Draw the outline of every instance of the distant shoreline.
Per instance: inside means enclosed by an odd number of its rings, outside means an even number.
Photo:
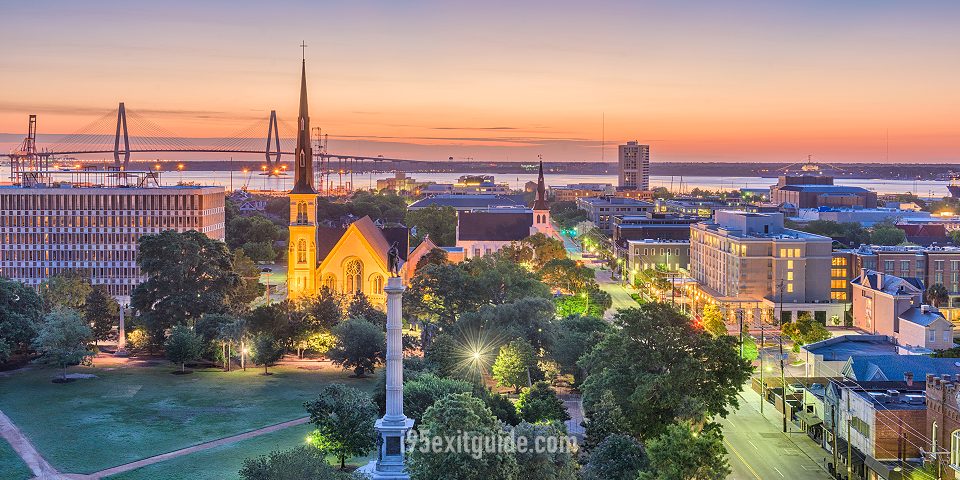
[[[772,163],[711,163],[651,162],[651,175],[668,176],[745,177],[775,178],[786,173],[794,175],[802,173],[800,164]],[[954,172],[960,173],[960,164],[842,164],[833,168],[826,165],[821,173],[839,178],[949,181]],[[512,174],[535,172],[533,163],[519,162],[488,162],[439,161],[401,164],[400,168],[409,174],[434,172]],[[190,170],[241,172],[245,169],[256,173],[266,164],[262,161],[223,161],[195,160],[191,161],[133,161],[131,169],[141,170],[154,169],[158,165],[165,172],[176,170],[178,163],[182,163]],[[576,162],[544,162],[546,171],[557,174],[615,175],[617,171],[616,163]],[[389,162],[368,162],[356,162],[353,173],[395,171],[395,165]],[[330,171],[337,171],[340,167],[338,162],[332,161]],[[345,162],[342,168],[349,169],[350,165]],[[782,170],[790,165],[790,170]]]

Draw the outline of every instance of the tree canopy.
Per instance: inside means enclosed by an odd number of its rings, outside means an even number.
[[[368,395],[360,390],[340,384],[331,384],[324,387],[314,401],[304,403],[305,407],[310,416],[310,421],[318,428],[311,438],[311,443],[322,451],[337,457],[341,470],[345,468],[346,458],[367,455],[374,447],[375,432],[374,425],[378,412],[376,407]]]
[[[36,335],[42,309],[42,301],[39,295],[31,288],[25,284],[0,277],[0,363],[6,362],[12,354],[28,350]]]
[[[377,364],[385,358],[386,350],[386,337],[383,330],[364,319],[350,319],[338,325],[331,330],[336,340],[336,345],[328,351],[327,355],[333,363],[344,368],[352,369],[357,377],[362,377],[367,373],[373,373]]]
[[[66,381],[66,368],[70,365],[82,363],[95,354],[88,345],[93,339],[92,331],[76,311],[64,308],[57,308],[45,316],[34,341],[34,348],[43,355],[39,360],[45,363],[56,365],[62,369],[62,380]]]
[[[428,235],[433,243],[440,247],[447,246],[454,246],[456,242],[456,232],[457,218],[456,211],[450,206],[431,206],[425,208],[407,211],[405,217],[406,226],[416,230],[415,241],[418,245]]]
[[[518,392],[522,386],[527,385],[533,370],[537,367],[536,354],[533,348],[526,340],[516,339],[501,347],[498,355],[492,367],[492,375],[499,385],[503,386],[512,387]]]
[[[72,270],[66,270],[53,275],[40,284],[41,296],[47,311],[60,307],[77,310],[82,309],[87,297],[92,289],[89,279],[78,271]]]
[[[725,416],[730,405],[737,405],[737,395],[752,370],[749,363],[737,355],[734,338],[728,336],[714,337],[695,326],[689,318],[668,304],[648,303],[635,308],[620,310],[613,320],[619,331],[608,335],[579,361],[587,376],[582,387],[584,406],[588,415],[595,412],[603,393],[609,391],[626,418],[625,431],[641,439],[652,438],[664,432],[665,426],[679,419],[702,419],[716,415]]]

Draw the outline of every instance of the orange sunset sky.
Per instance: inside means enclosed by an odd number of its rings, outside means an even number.
[[[312,123],[330,134],[330,151],[427,159],[454,157],[501,161],[532,160],[540,153],[552,161],[600,161],[601,119],[605,117],[606,161],[616,160],[616,143],[634,139],[651,144],[653,161],[801,161],[808,153],[823,162],[960,162],[960,27],[960,2],[878,1],[587,2],[316,2],[312,1],[248,2],[15,2],[0,7],[5,26],[0,32],[0,143],[6,149],[24,135],[28,113],[38,114],[42,142],[76,130],[115,108],[119,100],[156,124],[185,136],[227,136],[265,120],[272,108],[289,124],[296,115],[301,40],[305,40]]]

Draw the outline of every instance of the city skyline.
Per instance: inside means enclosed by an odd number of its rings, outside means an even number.
[[[360,154],[432,159],[452,157],[502,161],[531,161],[540,153],[549,161],[600,161],[600,141],[605,138],[604,161],[615,162],[617,145],[633,139],[651,145],[652,161],[802,161],[809,153],[822,162],[948,162],[956,159],[960,130],[949,117],[960,104],[960,96],[951,85],[960,67],[950,48],[960,36],[949,23],[960,7],[943,1],[904,6],[894,2],[796,5],[743,2],[734,7],[604,3],[585,11],[572,4],[388,4],[369,6],[288,2],[267,12],[250,4],[211,3],[189,9],[191,18],[182,18],[178,4],[119,9],[109,2],[75,5],[53,1],[57,16],[16,5],[7,7],[11,27],[0,34],[4,43],[13,44],[43,20],[46,34],[0,54],[16,75],[5,76],[6,92],[0,99],[0,143],[8,149],[22,137],[28,113],[39,114],[40,134],[69,134],[124,101],[129,108],[153,115],[159,125],[184,136],[228,136],[277,109],[282,119],[294,119],[297,99],[292,94],[301,39],[307,44],[309,86],[315,101],[311,122],[331,134],[331,150]]]

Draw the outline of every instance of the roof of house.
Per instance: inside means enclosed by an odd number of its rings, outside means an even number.
[[[458,240],[477,241],[516,241],[521,240],[529,236],[533,222],[533,216],[530,210],[517,211],[509,209],[472,212],[458,212]]]
[[[899,315],[900,319],[925,327],[930,325],[940,320],[944,322],[947,322],[943,314],[939,312],[939,310],[932,306],[924,306],[928,308],[925,312],[922,307],[918,307],[914,306]]]
[[[897,347],[886,335],[842,335],[800,347],[815,355],[821,355],[824,361],[845,361],[854,355],[897,355]]]
[[[385,265],[389,262],[387,256],[392,243],[397,241],[399,254],[402,260],[406,260],[408,249],[408,229],[404,227],[386,227],[382,229],[375,224],[369,216],[364,216],[346,227],[332,227],[318,226],[317,231],[317,259],[322,262],[351,227],[355,227],[358,231],[369,243],[380,259]]]
[[[889,274],[884,274],[871,270],[866,270],[864,275],[859,276],[851,281],[851,284],[859,285],[891,295],[913,294],[922,293],[923,289],[922,281],[916,278],[910,277],[904,278]],[[882,286],[880,283],[882,278]]]
[[[960,360],[953,358],[934,358],[922,355],[855,355],[850,357],[842,372],[843,376],[858,381],[903,380],[904,373],[911,372],[915,379],[923,379],[928,374],[940,375],[945,374],[954,375],[960,373]]]
[[[508,196],[485,194],[443,194],[426,197],[412,204],[407,208],[412,210],[434,206],[440,207],[449,206],[458,210],[462,210],[483,209],[495,207],[514,207],[525,208],[523,204]]]

